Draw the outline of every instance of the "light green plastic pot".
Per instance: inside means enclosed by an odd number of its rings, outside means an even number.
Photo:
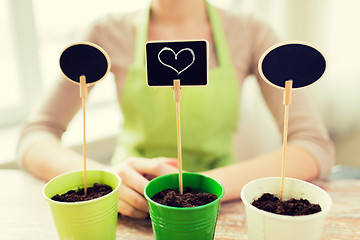
[[[87,170],[87,186],[91,187],[95,182],[108,185],[114,190],[111,193],[99,198],[87,201],[79,202],[71,202],[73,203],[55,201],[50,198],[57,194],[63,194],[70,190],[76,190],[83,187],[83,171],[72,172],[61,175],[54,178],[45,185],[43,189],[43,197],[49,202],[55,224],[57,229],[58,235],[61,240],[75,240],[79,239],[94,240],[116,240],[117,218],[118,192],[121,180],[117,174],[101,170]]]
[[[215,194],[218,198],[214,201],[208,204],[201,206],[189,208],[170,207],[154,202],[151,198],[160,191],[171,188],[179,188],[178,174],[169,174],[158,177],[150,181],[146,187],[144,192],[149,204],[149,210],[155,239],[160,240],[193,240],[210,240],[214,238],[215,230],[220,206],[220,202],[224,194],[224,188],[220,183],[213,179],[197,173],[183,173],[183,188],[190,187],[194,190],[202,192]]]

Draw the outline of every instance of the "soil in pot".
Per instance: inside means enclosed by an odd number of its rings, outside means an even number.
[[[98,183],[94,183],[92,187],[88,187],[87,189],[87,193],[88,194],[84,195],[84,188],[80,188],[77,190],[71,190],[65,193],[60,195],[58,194],[52,197],[51,199],[56,201],[65,202],[75,202],[86,201],[98,198],[103,196],[109,193],[113,190],[110,186],[103,184]]]
[[[217,199],[217,196],[213,194],[209,193],[203,193],[196,191],[189,187],[186,187],[184,190],[182,195],[180,194],[178,189],[166,189],[161,191],[151,198],[154,201],[160,204],[168,206],[186,208],[199,206],[207,204]]]
[[[273,213],[283,215],[296,216],[313,214],[321,211],[321,208],[319,204],[314,204],[310,203],[307,199],[301,199],[303,198],[297,199],[292,198],[282,202],[279,198],[272,194],[268,193],[264,193],[261,197],[253,201],[252,205],[262,210]]]

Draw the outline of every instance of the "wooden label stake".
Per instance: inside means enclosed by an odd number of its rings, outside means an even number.
[[[289,108],[291,101],[292,85],[293,81],[288,79],[285,83],[284,96],[283,103],[285,107],[284,121],[283,138],[283,146],[282,163],[281,182],[280,200],[283,200],[284,183],[285,173],[286,153],[287,147],[288,124]]]
[[[87,180],[86,161],[86,129],[85,125],[86,113],[85,105],[87,96],[88,95],[86,81],[86,77],[83,75],[81,75],[80,78],[80,96],[82,100],[83,118],[83,155],[84,173],[83,171],[84,179],[84,193],[86,196],[87,192]]]
[[[182,163],[181,144],[181,137],[180,118],[180,108],[181,94],[180,81],[181,80],[177,79],[175,80],[174,81],[174,100],[176,103],[176,108],[177,128],[177,142],[178,156],[178,160],[179,180],[179,191],[182,196],[183,193],[183,189],[182,170]]]

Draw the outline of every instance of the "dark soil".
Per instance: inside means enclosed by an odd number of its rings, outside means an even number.
[[[163,190],[152,197],[152,200],[163,205],[175,207],[179,207],[183,208],[194,207],[204,205],[209,203],[217,199],[217,196],[213,194],[209,193],[201,193],[197,191],[192,190],[189,186],[183,190],[183,195],[180,194],[178,189],[167,189]]]
[[[252,205],[256,207],[265,211],[277,214],[284,215],[294,216],[307,215],[313,214],[321,211],[321,208],[319,204],[311,204],[308,200],[304,199],[296,199],[292,198],[288,200],[284,201],[280,201],[280,199],[273,195],[269,193],[264,193],[260,198],[252,202]]]
[[[88,187],[87,189],[87,193],[88,194],[84,195],[84,188],[80,188],[77,190],[71,190],[64,194],[60,195],[58,194],[52,197],[51,199],[56,201],[65,202],[75,202],[86,201],[98,198],[103,196],[111,192],[112,190],[113,189],[109,186],[104,184],[97,183],[93,183],[93,187]]]

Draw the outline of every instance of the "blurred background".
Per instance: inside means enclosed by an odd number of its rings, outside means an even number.
[[[132,11],[146,7],[148,0],[104,0],[100,1],[78,0],[47,1],[39,0],[0,0],[0,70],[1,74],[0,85],[0,167],[9,168],[16,167],[15,160],[16,143],[22,121],[43,93],[49,89],[59,73],[58,58],[64,48],[75,41],[77,33],[95,19],[107,14]],[[360,83],[360,32],[358,24],[360,23],[360,0],[212,0],[211,2],[218,7],[248,14],[252,14],[270,24],[282,40],[298,40],[307,42],[320,50],[327,58],[327,70],[323,78],[308,88],[312,96],[314,104],[318,109],[336,147],[337,164],[353,168],[360,168]],[[99,160],[106,161],[111,158],[116,136],[120,130],[121,117],[116,101],[114,84],[111,74],[97,86],[87,100],[87,125],[88,155]],[[246,152],[238,152],[242,159],[278,147],[281,141],[270,115],[264,104],[254,79],[250,78],[245,84],[242,97],[247,101],[241,101],[241,124],[238,131],[247,131],[247,139],[237,139],[238,145],[249,141],[258,141],[261,147],[246,149]],[[64,137],[64,144],[80,151],[82,142],[82,117],[80,113],[72,123]]]

